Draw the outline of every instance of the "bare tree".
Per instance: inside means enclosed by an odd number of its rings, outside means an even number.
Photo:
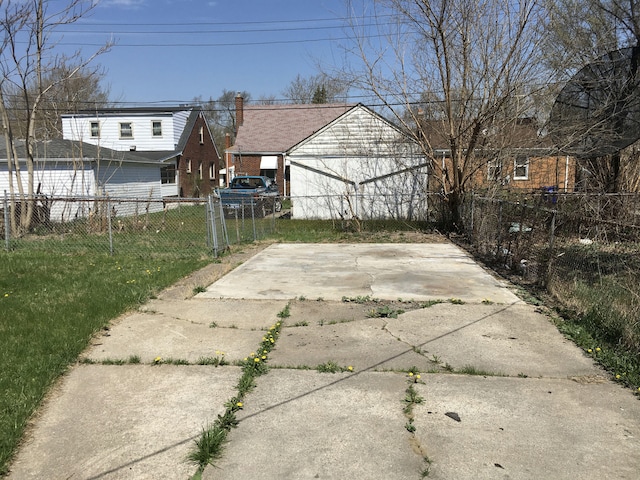
[[[224,89],[221,95],[216,99],[210,98],[206,102],[199,98],[195,98],[194,101],[202,105],[207,117],[208,122],[218,150],[222,154],[225,150],[225,136],[228,134],[234,136],[237,128],[236,121],[235,104],[235,100],[238,93],[242,96],[245,102],[249,102],[251,98],[251,94],[246,91],[238,92]]]
[[[543,6],[539,0],[378,0],[373,3],[359,0],[348,2],[354,19],[368,17],[366,25],[355,21],[350,25],[353,41],[348,47],[348,52],[354,60],[348,72],[355,86],[374,95],[383,107],[419,144],[425,157],[431,161],[433,171],[442,166],[440,149],[446,150],[446,168],[436,177],[447,204],[447,222],[450,228],[460,228],[459,208],[477,170],[488,163],[487,155],[500,145],[509,144],[503,139],[506,132],[515,131],[523,116],[531,116],[533,105],[528,97],[541,81],[537,58],[542,35],[536,24],[543,19]]]
[[[555,93],[564,87],[554,106],[549,129],[556,138],[560,148],[579,157],[580,187],[600,191],[615,192],[626,186],[635,184],[634,179],[620,178],[627,172],[636,171],[621,163],[637,161],[636,154],[619,150],[623,145],[638,139],[637,133],[639,78],[638,64],[640,58],[640,5],[634,0],[557,0],[548,2],[549,16],[543,48],[545,63],[554,70],[561,81]]]
[[[9,183],[12,200],[12,211],[16,213],[19,202],[20,217],[12,216],[12,230],[18,234],[28,231],[32,221],[35,201],[34,178],[34,150],[37,126],[46,96],[58,85],[74,77],[97,56],[111,48],[109,43],[85,60],[78,52],[71,57],[64,58],[57,55],[52,35],[58,27],[73,23],[89,13],[97,4],[92,0],[70,0],[64,5],[46,0],[11,1],[4,0],[4,15],[0,20],[3,35],[0,65],[0,113],[7,148]],[[25,115],[9,115],[9,105],[22,104]],[[61,76],[50,75],[65,64],[66,73]],[[24,138],[20,140],[16,136],[16,132],[24,132]],[[20,163],[20,158],[24,158],[26,175]],[[15,124],[17,120],[25,123],[19,127]],[[20,201],[16,203],[16,188]],[[23,153],[19,153],[19,143]]]
[[[296,104],[327,103],[331,103],[344,102],[347,96],[349,88],[348,84],[337,77],[331,77],[327,74],[319,74],[304,78],[298,75],[296,77],[283,92],[283,96],[288,100]]]

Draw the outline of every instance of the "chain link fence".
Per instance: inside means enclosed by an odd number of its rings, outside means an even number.
[[[491,198],[474,195],[466,200],[462,216],[471,249],[489,264],[507,271],[516,282],[545,289],[566,309],[586,321],[597,323],[597,328],[606,339],[640,354],[640,195],[606,195],[548,193],[511,196],[507,198]]]
[[[227,211],[215,195],[206,198],[146,199],[98,197],[47,197],[41,196],[29,201],[11,197],[5,194],[0,209],[0,238],[5,251],[20,249],[43,249],[51,253],[70,254],[77,252],[93,251],[116,255],[123,253],[165,257],[202,256],[218,256],[234,244],[255,241],[273,232],[275,225],[275,211],[265,215],[264,204],[251,200],[239,210]]]

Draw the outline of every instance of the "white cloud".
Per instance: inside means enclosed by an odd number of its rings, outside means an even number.
[[[145,4],[145,0],[103,0],[102,5],[108,7],[110,6],[128,8],[137,8]]]

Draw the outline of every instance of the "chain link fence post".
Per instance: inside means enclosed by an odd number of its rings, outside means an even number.
[[[107,203],[106,205],[107,209],[106,213],[107,217],[108,235],[109,241],[109,246],[110,256],[114,255],[113,241],[112,220],[111,210],[111,206],[109,198],[107,198]]]
[[[10,217],[8,195],[6,190],[4,191],[3,208],[4,225],[5,239],[5,247],[6,251],[10,251]]]

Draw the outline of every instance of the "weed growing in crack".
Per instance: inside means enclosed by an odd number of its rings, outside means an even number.
[[[316,370],[321,373],[335,373],[348,371],[350,372],[354,371],[352,366],[344,367],[339,366],[338,364],[332,361],[325,362],[327,363],[319,364],[316,368]]]
[[[280,320],[268,329],[257,349],[242,361],[237,363],[243,370],[237,386],[237,395],[228,400],[225,404],[225,412],[218,417],[214,424],[203,431],[200,437],[196,442],[196,449],[189,455],[189,459],[198,465],[198,470],[191,479],[200,479],[205,468],[209,464],[213,464],[222,454],[223,447],[226,441],[227,433],[238,425],[238,421],[236,417],[236,412],[244,407],[244,397],[255,387],[255,379],[259,376],[266,374],[268,370],[267,363],[268,355],[274,347],[281,330],[282,324]],[[278,318],[285,318],[289,316],[289,304],[278,314]],[[223,359],[221,351],[221,356],[216,358]],[[158,356],[159,362],[163,361]]]

